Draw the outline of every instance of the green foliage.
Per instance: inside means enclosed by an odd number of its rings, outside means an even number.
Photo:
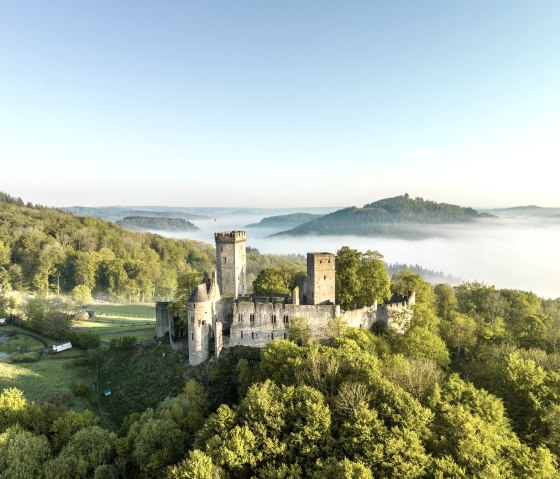
[[[200,229],[192,223],[182,218],[153,217],[143,216],[128,216],[116,222],[118,225],[135,230],[160,231],[196,231]]]
[[[72,289],[71,294],[71,299],[73,303],[80,307],[84,307],[90,304],[93,300],[90,287],[89,287],[84,284],[78,284]]]
[[[323,217],[303,224],[281,234],[297,236],[313,234],[334,235],[354,235],[377,236],[381,235],[415,237],[420,237],[417,224],[442,224],[471,222],[481,217],[475,210],[454,205],[430,201],[419,198],[412,199],[407,194],[400,196],[383,199],[366,205],[362,208],[351,207],[338,210]]]
[[[291,294],[293,289],[297,286],[299,286],[300,280],[307,275],[304,270],[286,261],[281,261],[275,266],[263,269],[258,274],[256,278],[253,282],[253,292],[257,295],[270,297],[279,294]]]
[[[336,302],[346,309],[355,309],[371,305],[376,301],[381,302],[390,297],[390,281],[381,254],[375,251],[369,251],[363,253],[345,246],[338,251],[336,257],[336,274],[335,278],[336,292]]]
[[[297,343],[298,344],[304,344],[310,339],[311,335],[311,329],[308,324],[306,319],[302,317],[298,317],[294,316],[290,320],[288,336],[289,340]]]
[[[189,452],[186,458],[180,463],[170,468],[168,475],[168,479],[219,479],[223,478],[223,474],[220,468],[214,465],[211,458],[209,456],[198,450],[194,450]]]
[[[72,391],[74,395],[81,397],[87,396],[89,393],[89,389],[86,383],[82,380],[76,379],[78,380],[75,380],[72,387]]]
[[[37,478],[41,477],[41,470],[43,465],[50,453],[50,449],[48,441],[46,437],[42,435],[35,435],[18,427],[14,427],[8,429],[0,435],[0,479],[22,479]]]
[[[122,351],[129,350],[133,349],[138,339],[134,336],[124,336],[120,337],[111,339],[110,344],[110,349],[113,350]]]

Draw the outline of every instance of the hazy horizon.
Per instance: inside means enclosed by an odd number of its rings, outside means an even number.
[[[140,3],[136,2],[48,3],[32,0],[28,2],[3,2],[0,6],[0,189],[29,201],[53,206],[133,204],[208,206],[228,205],[273,207],[357,205],[406,192],[432,200],[481,208],[523,205],[560,206],[560,193],[551,167],[560,157],[560,63],[556,60],[560,34],[560,3],[547,0],[535,3],[506,1],[438,2],[314,2],[289,0],[279,3],[242,1]]]

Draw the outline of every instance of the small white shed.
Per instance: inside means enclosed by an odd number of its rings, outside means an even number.
[[[53,352],[58,353],[72,348],[72,346],[71,342],[66,342],[59,345],[53,345],[52,348]]]

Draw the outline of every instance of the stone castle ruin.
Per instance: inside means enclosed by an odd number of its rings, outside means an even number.
[[[156,307],[156,335],[163,338],[168,333],[171,344],[177,348],[188,346],[190,365],[198,365],[213,356],[218,357],[223,349],[238,345],[262,347],[275,340],[287,339],[291,320],[296,317],[304,319],[309,326],[312,339],[321,340],[329,337],[329,322],[340,316],[348,326],[369,329],[377,321],[383,321],[390,327],[400,332],[405,330],[412,314],[411,307],[415,301],[414,291],[407,296],[395,297],[381,305],[376,303],[357,310],[344,311],[335,302],[335,255],[328,253],[307,253],[307,277],[291,296],[281,295],[269,298],[256,297],[247,294],[246,272],[246,232],[240,231],[215,233],[216,249],[216,271],[211,275],[205,274],[203,281],[199,284],[188,299],[186,329],[183,323],[171,315],[166,302],[157,302]]]

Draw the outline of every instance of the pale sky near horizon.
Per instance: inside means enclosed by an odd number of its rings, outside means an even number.
[[[397,1],[136,1],[0,1],[0,190],[46,205],[100,205],[253,206],[272,207],[358,205],[407,192],[412,196],[476,207],[494,207],[530,204],[560,207],[560,3],[556,1]]]

